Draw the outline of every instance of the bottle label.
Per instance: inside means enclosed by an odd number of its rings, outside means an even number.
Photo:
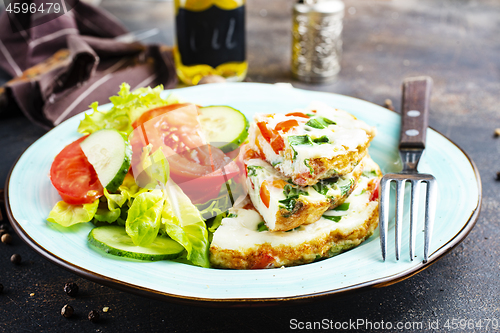
[[[181,56],[183,65],[188,65],[207,64],[214,68],[221,64],[229,62],[241,62],[245,61],[245,15],[244,5],[231,10],[225,10],[221,9],[216,6],[213,6],[208,9],[203,11],[191,11],[179,7],[176,19],[177,45]]]

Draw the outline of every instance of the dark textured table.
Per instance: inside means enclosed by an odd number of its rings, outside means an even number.
[[[292,81],[290,73],[291,1],[248,0],[248,40],[249,78],[256,82],[291,82],[295,87],[345,94],[381,104],[389,97],[397,108],[400,102],[400,85],[405,76],[430,75],[434,80],[431,108],[430,125],[451,139],[467,152],[478,166],[483,182],[482,212],[476,225],[467,238],[450,253],[422,272],[397,284],[337,299],[318,300],[312,303],[266,308],[208,308],[175,304],[152,300],[99,285],[68,272],[41,257],[14,235],[12,245],[0,244],[0,283],[5,286],[0,298],[0,331],[11,332],[89,332],[178,331],[182,332],[283,331],[293,330],[292,319],[302,322],[323,321],[347,322],[362,319],[375,323],[401,322],[410,327],[415,323],[423,323],[424,329],[407,329],[411,331],[430,330],[428,323],[439,321],[439,331],[447,331],[443,326],[447,320],[464,319],[477,323],[482,320],[483,328],[475,327],[464,331],[485,331],[486,319],[500,320],[500,182],[495,181],[496,172],[500,170],[500,141],[492,135],[500,123],[500,4],[494,1],[466,0],[358,1],[346,0],[342,69],[336,82],[326,85],[310,85]],[[131,30],[159,27],[162,32],[149,40],[168,44],[173,42],[171,3],[133,2],[114,2],[104,1],[101,5],[119,17]],[[10,169],[20,153],[45,132],[20,115],[0,115],[0,184],[4,183]],[[71,298],[62,291],[67,281],[75,281],[80,287],[79,297]],[[69,319],[63,318],[58,312],[67,303],[74,307],[76,315]],[[89,322],[85,317],[91,309],[99,310],[102,318],[98,323]],[[20,266],[12,265],[9,259],[12,253],[20,253],[24,260]],[[102,313],[103,307],[110,307],[108,312]],[[488,331],[496,332],[490,323]],[[360,327],[359,331],[370,331]]]

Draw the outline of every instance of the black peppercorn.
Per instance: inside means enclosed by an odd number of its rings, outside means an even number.
[[[3,291],[4,287],[1,283],[0,286],[0,295]]]
[[[95,323],[96,322],[99,320],[99,313],[95,310],[93,310],[89,312],[88,317],[88,318],[90,321]]]
[[[5,244],[10,244],[12,242],[12,238],[10,234],[6,233],[1,236],[1,242]]]
[[[13,254],[10,259],[12,263],[16,264],[16,265],[20,264],[22,259],[20,255],[18,254]]]
[[[65,305],[61,310],[61,315],[67,318],[71,317],[73,315],[74,311],[73,307],[69,305]]]
[[[64,287],[64,290],[69,296],[74,297],[78,294],[79,289],[76,283],[70,282],[68,283],[66,283]]]

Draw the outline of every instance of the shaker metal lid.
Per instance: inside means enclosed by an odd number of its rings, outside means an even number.
[[[344,3],[339,0],[305,0],[297,2],[294,7],[294,11],[304,14],[311,13],[311,12],[330,15],[337,14],[343,14],[345,7]]]

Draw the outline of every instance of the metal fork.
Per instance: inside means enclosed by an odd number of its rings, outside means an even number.
[[[400,259],[404,206],[404,195],[406,182],[411,182],[410,229],[410,236],[409,251],[412,262],[415,255],[415,245],[417,221],[419,204],[418,205],[421,182],[427,184],[425,207],[424,238],[424,263],[428,261],[429,251],[436,208],[437,192],[437,181],[431,174],[419,174],[416,168],[425,147],[429,105],[432,82],[431,77],[417,77],[404,80],[402,87],[403,96],[402,103],[399,151],[403,166],[402,172],[398,174],[390,173],[383,176],[380,185],[381,193],[379,207],[379,216],[380,240],[383,260],[385,261],[387,251],[388,211],[390,200],[391,182],[396,182],[396,212],[395,235],[395,252],[396,260]]]

